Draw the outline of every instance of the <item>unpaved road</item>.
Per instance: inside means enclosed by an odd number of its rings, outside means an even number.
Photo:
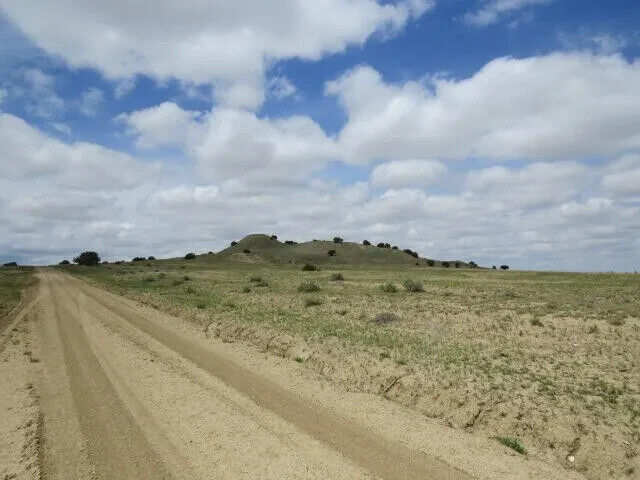
[[[525,478],[580,478],[571,471],[559,472],[544,464],[517,455],[492,442],[458,433],[380,398],[338,391],[335,387],[305,371],[303,367],[236,344],[225,344],[208,339],[191,324],[129,301],[61,273],[45,270],[40,273],[39,294],[14,322],[0,366],[5,395],[0,398],[0,407],[10,411],[0,426],[3,441],[0,478],[188,479],[223,478],[233,479],[344,478],[418,479]]]

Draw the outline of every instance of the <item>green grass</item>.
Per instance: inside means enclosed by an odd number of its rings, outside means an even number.
[[[33,269],[28,267],[0,267],[0,320],[4,317],[17,305],[20,300],[22,291],[36,283],[36,279],[33,275]]]
[[[515,451],[523,455],[527,453],[525,447],[520,440],[514,437],[497,437],[496,439],[503,445],[514,450]]]

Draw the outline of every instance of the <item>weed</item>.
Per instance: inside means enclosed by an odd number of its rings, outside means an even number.
[[[372,321],[377,324],[381,325],[388,324],[394,322],[399,321],[400,319],[396,314],[388,312],[384,312],[375,316]]]
[[[252,282],[258,283],[263,281],[262,277],[258,275],[253,275],[249,277],[249,281]]]
[[[381,285],[380,288],[383,292],[388,293],[395,293],[397,292],[397,288],[395,284],[391,283],[388,283]]]
[[[304,363],[305,360],[302,357],[296,356],[294,360],[298,363]]]
[[[306,293],[320,291],[320,287],[314,282],[310,281],[306,281],[301,283],[298,287],[298,291],[301,292],[308,292]]]
[[[208,306],[204,303],[198,303],[196,306],[197,309],[201,309],[201,310],[206,308]]]
[[[306,262],[302,268],[302,271],[317,271],[317,266],[313,264],[307,263]]]
[[[330,276],[330,280],[333,281],[344,281],[344,278],[342,274],[340,273],[334,273]]]
[[[251,291],[251,290],[250,286],[246,285],[245,285],[242,290],[243,293],[250,293]]]
[[[322,303],[323,302],[319,299],[315,298],[305,298],[304,302],[304,306],[307,308],[309,307],[321,305]]]
[[[495,437],[499,442],[505,446],[512,449],[517,452],[521,454],[526,454],[526,449],[524,445],[520,441],[520,440],[514,437]]]
[[[608,318],[607,321],[610,325],[617,326],[621,326],[625,324],[625,322],[622,318],[616,317],[612,317],[614,318]]]
[[[419,282],[415,281],[411,279],[407,279],[403,281],[403,285],[406,290],[406,291],[415,293],[416,292],[424,292],[424,288],[422,284]]]
[[[544,325],[539,318],[535,317],[530,320],[530,324],[533,326],[539,327],[543,327]]]

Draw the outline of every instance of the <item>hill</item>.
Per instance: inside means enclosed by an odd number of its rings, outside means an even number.
[[[429,260],[425,258],[417,258],[399,249],[383,248],[372,245],[366,245],[350,242],[334,243],[333,241],[317,240],[302,243],[288,244],[263,234],[252,234],[245,237],[233,245],[213,255],[199,255],[196,260],[216,262],[229,261],[245,263],[296,264],[311,263],[325,265],[403,265],[428,264]],[[460,262],[460,268],[469,268],[469,263]],[[442,266],[442,261],[434,261],[434,266]],[[331,250],[335,250],[335,255],[331,256],[327,253]],[[455,267],[455,261],[450,261],[451,267]]]

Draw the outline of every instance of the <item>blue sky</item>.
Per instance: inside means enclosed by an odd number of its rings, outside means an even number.
[[[221,248],[234,238],[257,231],[303,240],[336,234],[354,242],[366,238],[400,244],[434,258],[473,260],[485,264],[508,263],[519,269],[640,270],[640,189],[640,63],[640,8],[635,1],[514,0],[439,0],[275,2],[266,8],[259,2],[245,0],[236,6],[195,0],[180,10],[171,5],[148,13],[143,6],[119,1],[78,7],[70,0],[54,5],[35,0],[21,4],[0,0],[0,111],[5,147],[0,154],[0,217],[6,230],[0,240],[0,258],[33,263],[53,262],[87,248],[97,249],[111,259],[150,254],[161,256]]]

